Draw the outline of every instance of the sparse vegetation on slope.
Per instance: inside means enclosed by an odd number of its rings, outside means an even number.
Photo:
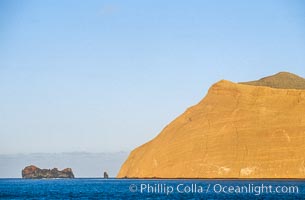
[[[305,79],[294,74],[286,72],[280,72],[280,73],[270,76],[254,81],[244,82],[240,82],[240,84],[250,85],[259,86],[265,86],[273,88],[288,89],[305,89]]]

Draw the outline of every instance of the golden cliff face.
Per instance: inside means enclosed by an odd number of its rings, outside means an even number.
[[[156,138],[132,151],[128,158],[121,168],[117,177],[160,178],[305,178],[305,90],[289,89],[276,89],[268,87],[238,84],[227,81],[220,81],[211,87],[206,97],[198,104],[190,108],[166,127]]]

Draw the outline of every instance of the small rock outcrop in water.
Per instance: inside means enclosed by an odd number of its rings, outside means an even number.
[[[74,178],[74,175],[71,168],[67,168],[61,171],[56,168],[50,169],[41,169],[33,165],[25,167],[22,171],[22,178],[29,179],[35,179],[54,178]]]
[[[104,178],[107,179],[109,178],[109,176],[107,172],[104,172]]]

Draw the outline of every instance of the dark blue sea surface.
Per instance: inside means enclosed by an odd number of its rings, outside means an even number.
[[[0,199],[125,199],[211,199],[293,199],[305,199],[305,181],[297,180],[196,180],[189,180],[179,179],[175,180],[139,179],[49,179],[37,180],[15,179],[0,179]]]

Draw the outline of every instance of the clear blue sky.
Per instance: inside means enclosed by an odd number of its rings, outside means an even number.
[[[104,152],[130,150],[156,136],[162,128],[189,107],[203,98],[211,84],[221,79],[225,79],[237,82],[256,79],[282,71],[289,71],[305,77],[305,3],[301,0],[272,0],[240,1],[214,0],[167,1],[161,0],[139,1],[80,1],[0,0],[0,153],[61,152],[77,151]]]

